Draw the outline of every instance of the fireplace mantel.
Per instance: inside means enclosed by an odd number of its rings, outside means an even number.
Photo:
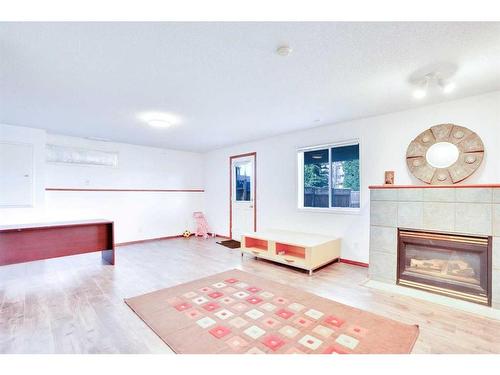
[[[369,189],[410,189],[431,188],[457,188],[455,189],[464,188],[496,188],[500,189],[500,183],[496,183],[494,184],[466,184],[444,185],[369,185]]]

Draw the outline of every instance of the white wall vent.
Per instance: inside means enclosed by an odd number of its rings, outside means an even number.
[[[118,153],[105,151],[84,149],[72,147],[48,144],[46,147],[47,151],[47,162],[54,163],[59,163],[83,165],[117,167],[118,163]]]

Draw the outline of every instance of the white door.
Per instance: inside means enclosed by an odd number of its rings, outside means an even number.
[[[250,156],[240,157],[232,159],[231,166],[232,169],[231,174],[231,238],[241,242],[241,236],[245,233],[254,231],[255,215],[255,196],[255,155]]]
[[[33,202],[33,146],[28,144],[0,143],[0,207],[27,207],[32,206]]]

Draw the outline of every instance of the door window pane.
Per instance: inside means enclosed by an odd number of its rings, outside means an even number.
[[[329,164],[328,149],[324,149],[322,150],[308,151],[304,152],[304,207],[329,207]]]
[[[235,165],[235,201],[251,201],[251,189],[252,167],[252,162],[245,162],[243,163],[239,163]]]
[[[343,207],[360,208],[360,186],[359,163],[359,144],[346,146],[336,147],[331,148],[331,169],[332,207]]]

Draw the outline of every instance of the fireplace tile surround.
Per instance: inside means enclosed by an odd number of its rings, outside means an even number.
[[[492,307],[500,310],[500,185],[482,185],[428,186],[370,186],[370,229],[369,268],[370,280],[396,285],[397,274],[398,228],[444,232],[468,235],[483,235],[492,236]]]

